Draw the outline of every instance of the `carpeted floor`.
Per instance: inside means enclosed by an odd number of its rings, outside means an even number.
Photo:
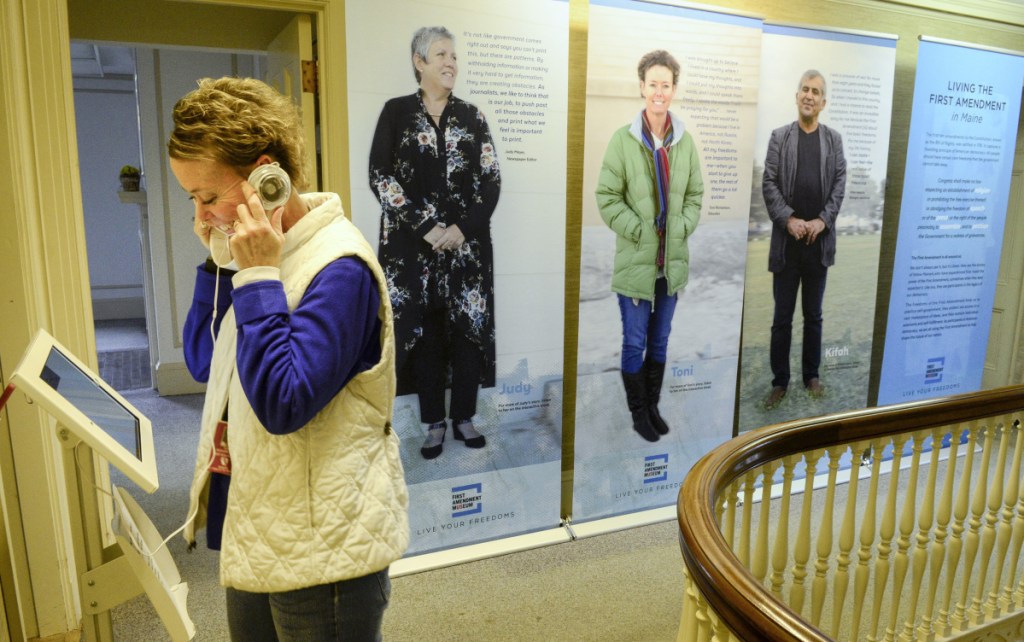
[[[148,338],[144,319],[95,320],[95,333],[100,377],[118,391],[134,390],[152,387],[152,380]]]
[[[668,641],[676,639],[682,596],[682,564],[674,522],[665,522],[392,579],[392,600],[384,621],[384,640],[403,642],[429,640],[503,641],[508,640]],[[149,496],[112,470],[113,482],[129,491],[165,538],[181,525],[186,516],[188,487],[194,463],[202,396],[159,397],[152,388],[123,391],[125,398],[152,420],[161,488]],[[201,545],[188,553],[180,536],[171,537],[168,546],[183,579],[189,584],[188,610],[197,630],[195,640],[202,642],[228,641],[223,590],[218,584],[218,556]],[[141,596],[113,609],[115,641],[158,642],[169,639],[148,599]]]
[[[101,351],[97,352],[100,377],[118,391],[124,391],[152,387],[150,361],[148,348],[135,348],[123,350]]]

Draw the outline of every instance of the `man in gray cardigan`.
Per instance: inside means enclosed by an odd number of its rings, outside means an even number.
[[[769,269],[773,274],[774,317],[771,330],[770,361],[773,373],[772,390],[764,402],[767,409],[775,408],[786,394],[790,377],[789,365],[793,315],[799,290],[804,321],[803,334],[802,369],[803,384],[811,396],[819,397],[825,392],[819,377],[822,333],[822,307],[828,267],[833,265],[836,248],[835,222],[845,194],[846,166],[840,133],[818,122],[819,115],[826,105],[826,81],[819,71],[811,69],[802,75],[796,94],[797,120],[772,132],[766,157],[762,188],[766,207],[773,223],[769,257]]]

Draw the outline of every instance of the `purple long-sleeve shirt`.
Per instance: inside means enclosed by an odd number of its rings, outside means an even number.
[[[195,380],[205,382],[209,379],[213,345],[210,327],[213,322],[215,334],[228,308],[233,305],[237,330],[236,365],[243,390],[257,418],[269,433],[281,435],[297,431],[324,408],[355,375],[375,365],[380,359],[380,322],[377,316],[380,300],[374,277],[367,266],[357,257],[344,257],[326,265],[311,282],[295,310],[289,313],[282,283],[276,280],[258,281],[233,289],[230,271],[221,270],[219,277],[208,265],[198,267],[192,306],[186,318],[183,335],[185,363]],[[230,478],[213,472],[207,518],[208,547],[218,550]]]

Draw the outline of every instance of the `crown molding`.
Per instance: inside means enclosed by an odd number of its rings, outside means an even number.
[[[1019,27],[1024,27],[1024,3],[1020,0],[878,0],[883,4],[900,5],[971,18],[977,18]]]

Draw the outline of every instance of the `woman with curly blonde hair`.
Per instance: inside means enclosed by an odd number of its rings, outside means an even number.
[[[214,255],[198,268],[193,301],[184,326],[185,361],[193,377],[207,385],[185,537],[194,546],[196,529],[205,526],[208,547],[220,550],[220,578],[225,587],[231,640],[380,640],[382,618],[390,596],[388,566],[402,555],[408,543],[407,496],[396,436],[391,429],[394,391],[393,324],[385,278],[370,246],[345,216],[337,193],[300,193],[290,187],[306,184],[299,114],[290,101],[259,80],[240,78],[204,79],[175,105],[169,147],[171,171],[195,205],[195,233]]]

